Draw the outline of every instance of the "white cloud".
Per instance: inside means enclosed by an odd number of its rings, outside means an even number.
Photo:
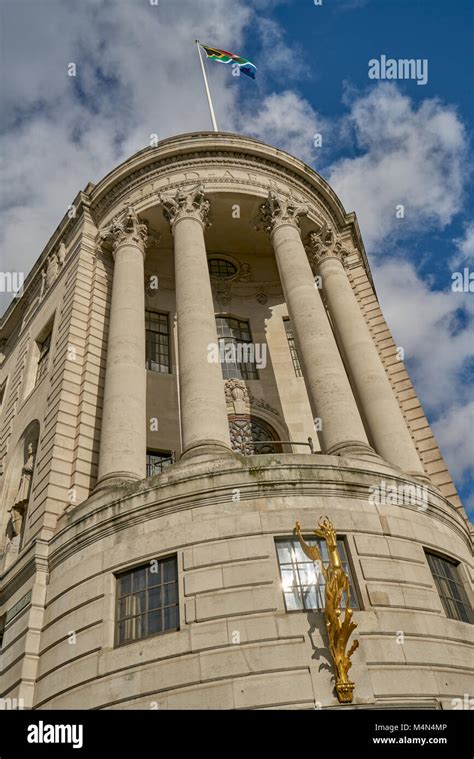
[[[441,442],[444,454],[450,463],[451,474],[462,482],[468,473],[473,471],[474,431],[474,399],[465,405],[459,405],[453,404],[436,422],[433,426],[436,436]]]
[[[473,449],[473,433],[469,430],[466,420],[472,417],[472,384],[466,382],[463,372],[468,363],[474,359],[474,302],[470,293],[453,293],[449,286],[443,291],[434,291],[419,277],[412,263],[391,258],[373,266],[374,279],[383,311],[398,346],[404,347],[405,359],[409,365],[411,378],[425,410],[434,422],[434,430],[439,444],[452,474],[460,480],[474,474]]]
[[[116,165],[149,144],[150,135],[157,133],[160,139],[175,134],[211,128],[194,38],[246,55],[245,34],[261,25],[264,45],[273,47],[273,53],[282,63],[291,59],[291,53],[278,26],[255,10],[268,11],[286,0],[262,0],[252,5],[246,0],[178,0],[161,0],[157,6],[133,0],[87,0],[66,4],[61,0],[23,0],[19,3],[10,0],[2,6],[3,38],[2,60],[9,73],[2,79],[3,130],[0,137],[0,149],[4,159],[0,213],[0,240],[3,270],[29,270],[78,191],[90,181],[96,182]],[[208,71],[221,130],[250,132],[310,159],[314,115],[310,105],[292,92],[266,99],[262,82],[241,81],[231,75],[228,67],[208,63]],[[246,115],[240,111],[242,89],[246,85],[255,100],[243,99]],[[260,96],[261,116],[255,117],[251,106]],[[78,76],[67,76],[67,65],[75,62]],[[0,296],[4,307],[11,297]],[[300,135],[302,123],[308,134]]]
[[[455,110],[434,99],[423,100],[419,108],[392,83],[381,83],[364,95],[355,96],[345,126],[350,129],[361,156],[340,159],[330,170],[329,181],[341,198],[347,210],[356,210],[366,245],[372,253],[390,235],[394,237],[427,225],[443,227],[450,223],[453,217],[461,208],[465,173],[466,133]],[[405,209],[405,219],[396,219],[396,207],[401,204]]]
[[[474,263],[474,222],[473,222],[466,225],[463,237],[459,238],[454,241],[457,250],[449,262],[451,267],[466,265]]]
[[[29,270],[78,191],[90,181],[96,181],[131,154],[149,144],[151,134],[157,133],[160,139],[178,133],[211,128],[194,40],[195,36],[214,44],[243,46],[244,32],[253,15],[245,0],[179,0],[179,13],[173,0],[161,0],[158,6],[127,0],[87,0],[65,5],[61,0],[23,1],[2,6],[4,67],[8,64],[8,75],[2,78],[3,131],[0,137],[0,149],[4,158],[0,212],[0,240],[3,270]],[[224,122],[231,123],[239,91],[238,84],[225,68],[210,63],[210,75],[218,114],[225,114]],[[76,63],[77,77],[66,75],[69,62]],[[3,306],[10,299],[3,297]]]
[[[318,132],[323,132],[325,121],[315,112],[310,103],[293,91],[289,90],[280,93],[274,93],[265,98],[258,109],[241,113],[240,120],[241,131],[249,135],[263,140],[279,148],[290,152],[308,163],[313,161],[318,151],[314,146],[314,135]]]

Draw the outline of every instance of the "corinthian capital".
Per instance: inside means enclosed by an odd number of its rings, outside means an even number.
[[[340,236],[336,234],[329,225],[325,223],[319,230],[310,232],[305,242],[306,247],[313,265],[317,266],[323,261],[329,258],[337,258],[344,264],[349,253],[343,246]]]
[[[135,210],[130,206],[124,213],[114,218],[111,224],[101,235],[101,240],[110,242],[114,251],[123,243],[127,243],[136,244],[144,254],[149,235],[147,223],[140,220]]]
[[[174,196],[170,196],[160,192],[160,198],[163,208],[163,212],[172,229],[177,221],[183,218],[193,218],[201,222],[203,226],[209,225],[208,217],[210,208],[210,201],[206,198],[203,185],[200,185],[192,189],[179,188]]]
[[[287,198],[278,194],[270,190],[267,200],[260,207],[257,222],[257,228],[262,228],[270,234],[279,226],[285,224],[289,224],[299,228],[299,217],[308,213],[308,207],[297,201],[292,197]]]

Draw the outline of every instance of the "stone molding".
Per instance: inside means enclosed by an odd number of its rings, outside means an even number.
[[[89,544],[140,523],[173,513],[230,502],[233,488],[240,488],[242,501],[257,498],[274,498],[277,492],[279,498],[299,496],[303,498],[328,497],[362,500],[368,499],[375,478],[384,478],[388,484],[416,482],[399,476],[387,466],[362,468],[359,461],[348,459],[344,468],[335,457],[320,455],[316,464],[313,457],[294,454],[272,454],[271,464],[262,460],[262,456],[248,456],[244,469],[241,462],[230,457],[215,462],[218,468],[209,480],[209,487],[203,487],[199,480],[209,478],[209,464],[197,465],[190,481],[188,465],[176,465],[161,475],[160,488],[152,487],[146,482],[130,484],[100,497],[93,496],[60,518],[58,525],[59,531],[49,543],[51,569]],[[449,528],[470,548],[471,542],[465,521],[455,512],[447,499],[429,487],[429,507],[425,515]],[[416,506],[407,504],[398,507],[401,513],[417,512]],[[180,481],[184,486],[187,480],[189,487],[177,496],[175,486]],[[248,473],[257,467],[262,476],[257,479]],[[266,479],[266,472],[271,472],[273,478]],[[307,464],[302,458],[310,459]]]

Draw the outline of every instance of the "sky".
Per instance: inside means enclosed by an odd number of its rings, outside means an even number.
[[[405,362],[467,510],[474,513],[474,295],[465,284],[453,291],[453,275],[474,272],[474,235],[472,174],[473,68],[469,58],[474,30],[473,0],[126,0],[0,0],[0,154],[2,158],[0,207],[1,270],[28,272],[78,191],[148,144],[153,134],[162,139],[179,133],[211,129],[194,39],[250,58],[258,67],[257,80],[233,76],[230,67],[208,62],[207,67],[220,129],[253,136],[293,153],[316,169],[338,193],[346,209],[357,214],[382,308],[398,345],[405,350]],[[416,78],[370,79],[370,60],[413,59],[428,71],[426,85]],[[1,312],[11,297],[0,293]]]

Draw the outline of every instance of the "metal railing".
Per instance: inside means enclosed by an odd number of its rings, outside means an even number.
[[[274,445],[280,444],[281,445],[302,446],[306,446],[310,448],[311,455],[315,453],[313,439],[310,437],[308,437],[307,442],[293,441],[273,439],[266,440],[260,441],[253,441],[250,443],[252,446],[273,444]]]
[[[147,478],[155,476],[162,473],[165,469],[176,462],[176,455],[174,450],[169,457],[148,463],[147,462],[146,473]]]

